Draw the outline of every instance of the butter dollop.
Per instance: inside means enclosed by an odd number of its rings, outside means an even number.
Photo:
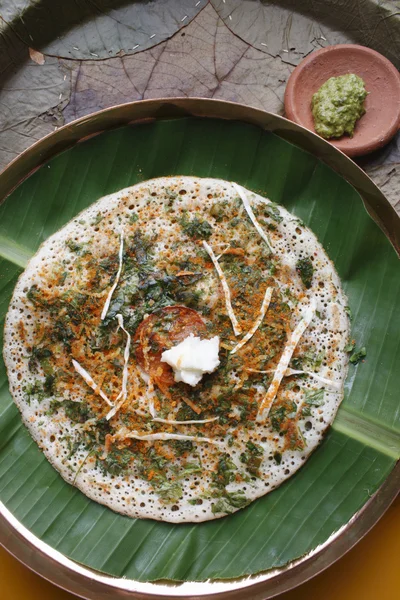
[[[206,373],[212,373],[219,366],[220,362],[218,357],[220,340],[218,336],[208,339],[203,340],[191,334],[183,340],[183,341],[162,353],[160,361],[165,362],[171,366],[174,372],[174,378],[176,382],[184,382],[194,387],[198,384],[202,377]]]

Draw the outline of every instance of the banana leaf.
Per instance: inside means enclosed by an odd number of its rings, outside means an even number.
[[[49,235],[101,196],[154,176],[181,174],[217,177],[233,180],[280,203],[300,218],[316,233],[335,264],[346,290],[353,315],[352,336],[367,349],[366,361],[350,367],[343,404],[327,436],[300,471],[278,489],[231,516],[204,524],[174,524],[126,518],[86,498],[81,492],[65,483],[44,457],[23,426],[9,391],[3,362],[0,367],[0,499],[18,520],[46,543],[79,563],[108,574],[142,581],[171,580],[201,581],[212,578],[234,578],[282,566],[316,548],[354,516],[387,478],[400,455],[400,407],[397,394],[400,387],[400,312],[397,308],[400,288],[400,268],[396,253],[380,229],[368,215],[358,193],[347,181],[314,156],[272,133],[242,122],[187,117],[137,124],[102,133],[59,154],[25,180],[0,206],[0,314],[3,321],[15,283],[27,259]]]

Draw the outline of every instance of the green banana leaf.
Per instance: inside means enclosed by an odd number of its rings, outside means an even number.
[[[188,117],[143,123],[100,134],[56,156],[27,179],[0,205],[0,315],[3,320],[17,278],[28,258],[47,237],[99,197],[148,178],[164,175],[191,174],[234,180],[278,202],[300,217],[318,236],[338,269],[353,313],[353,337],[368,350],[365,362],[350,367],[344,402],[326,438],[298,473],[276,490],[233,515],[207,523],[178,525],[123,517],[87,499],[81,492],[65,483],[40,452],[22,424],[9,392],[4,363],[0,364],[0,498],[17,519],[42,540],[69,557],[89,567],[116,576],[144,581],[165,580],[205,580],[211,578],[234,578],[281,566],[322,544],[364,505],[392,470],[400,454],[400,406],[397,398],[400,385],[400,313],[397,309],[400,287],[400,265],[392,246],[366,212],[360,197],[350,184],[315,157],[266,130],[239,122]]]

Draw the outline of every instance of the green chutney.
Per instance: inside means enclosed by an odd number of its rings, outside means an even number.
[[[352,138],[357,120],[365,113],[364,103],[367,93],[363,79],[354,74],[347,74],[336,77],[332,77],[325,82],[313,96],[311,105],[315,129],[318,134],[327,139],[332,138],[338,138],[347,133]]]

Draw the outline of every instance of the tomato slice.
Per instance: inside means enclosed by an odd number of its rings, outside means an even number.
[[[136,348],[136,358],[139,366],[146,372],[163,392],[175,383],[173,369],[166,363],[161,361],[161,356],[163,352],[178,344],[191,334],[201,337],[207,335],[207,329],[203,320],[197,311],[184,306],[176,305],[162,308],[157,310],[142,321],[137,330],[134,337]]]

